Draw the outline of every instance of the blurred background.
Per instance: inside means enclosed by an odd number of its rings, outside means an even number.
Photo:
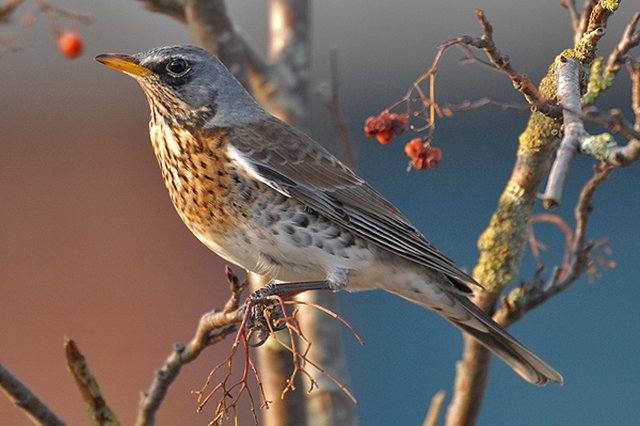
[[[63,363],[63,336],[74,338],[89,360],[107,399],[125,425],[133,423],[139,392],[147,387],[175,342],[190,340],[201,313],[223,304],[228,294],[223,272],[224,263],[191,236],[171,206],[148,139],[146,100],[133,80],[93,62],[93,55],[104,52],[131,53],[161,45],[188,43],[192,40],[186,27],[168,17],[143,10],[140,1],[124,0],[97,2],[55,0],[55,4],[93,13],[93,24],[78,27],[86,43],[85,55],[71,61],[58,53],[47,20],[41,15],[33,27],[24,30],[18,23],[0,26],[0,30],[13,30],[23,49],[0,56],[0,360],[72,425],[88,423],[78,392]],[[557,52],[571,45],[572,34],[567,15],[557,0],[422,1],[323,0],[312,3],[313,86],[328,80],[329,46],[338,48],[343,110],[358,148],[361,175],[390,199],[442,250],[470,270],[477,259],[476,239],[486,225],[513,166],[519,133],[524,127],[528,114],[487,108],[440,121],[435,142],[444,152],[440,169],[407,173],[403,141],[383,147],[362,134],[362,122],[402,96],[411,82],[431,64],[437,43],[463,34],[480,35],[474,9],[483,8],[493,25],[499,49],[510,56],[516,69],[538,82]],[[640,338],[639,301],[640,166],[617,170],[598,190],[589,234],[595,238],[608,236],[618,266],[590,285],[585,278],[526,317],[511,330],[520,340],[564,374],[566,385],[537,388],[524,382],[500,362],[495,361],[480,424],[559,425],[636,424],[640,415],[640,370],[637,363]],[[431,397],[438,389],[450,391],[462,344],[459,332],[433,314],[389,294],[340,294],[343,315],[366,340],[363,348],[347,332],[343,335],[361,425],[420,425]],[[489,96],[497,100],[521,101],[505,77],[475,64],[459,66],[460,52],[451,51],[441,66],[437,81],[439,99],[453,102]],[[211,412],[195,413],[196,401],[189,391],[200,386],[211,368],[223,359],[231,344],[230,339],[206,351],[195,363],[184,368],[158,415],[157,425],[208,424]],[[232,18],[260,51],[266,49],[267,1],[237,0],[228,3]],[[557,212],[573,225],[572,209],[579,189],[590,176],[594,161],[580,157],[571,171],[563,205]],[[623,69],[614,87],[597,104],[603,109],[619,106],[631,120],[629,74]],[[320,100],[313,99],[313,136],[337,153],[335,132]],[[601,51],[607,56],[638,5],[628,0],[612,18]],[[543,255],[549,268],[559,261],[564,238],[552,225],[539,225],[536,233],[551,249]],[[29,421],[5,398],[0,396],[0,425],[29,425]],[[528,254],[520,279],[531,279],[536,264]]]

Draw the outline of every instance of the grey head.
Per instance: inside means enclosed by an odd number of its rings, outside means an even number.
[[[149,102],[153,119],[162,119],[172,121],[180,126],[217,127],[225,127],[257,121],[266,117],[267,113],[261,108],[227,69],[220,60],[206,50],[190,45],[153,48],[133,55],[109,54],[97,55],[96,60],[135,78],[145,93]]]

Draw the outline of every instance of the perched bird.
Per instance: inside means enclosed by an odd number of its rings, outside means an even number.
[[[472,336],[502,359],[527,381],[542,386],[549,380],[562,384],[561,375],[527,349],[467,298],[473,293],[469,286],[478,284],[436,248],[384,197],[306,134],[269,114],[255,101],[217,58],[203,49],[191,46],[159,47],[133,55],[101,54],[95,60],[134,77],[146,94],[150,107],[150,137],[171,199],[181,218],[200,241],[227,261],[280,282],[294,283],[301,289],[362,290],[383,289],[437,312],[453,324]]]

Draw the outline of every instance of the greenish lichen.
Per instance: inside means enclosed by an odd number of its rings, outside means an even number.
[[[620,5],[620,1],[618,0],[601,0],[600,2],[604,8],[611,12],[614,12],[618,9]]]
[[[616,147],[617,143],[612,135],[608,133],[604,133],[597,135],[589,136],[581,142],[581,150],[586,154],[603,161],[607,159],[612,148]]]

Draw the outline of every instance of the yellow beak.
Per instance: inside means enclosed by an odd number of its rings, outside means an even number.
[[[138,64],[132,56],[121,54],[101,54],[95,57],[95,60],[109,67],[126,73],[135,76],[140,76],[153,73],[153,71],[145,67]]]

